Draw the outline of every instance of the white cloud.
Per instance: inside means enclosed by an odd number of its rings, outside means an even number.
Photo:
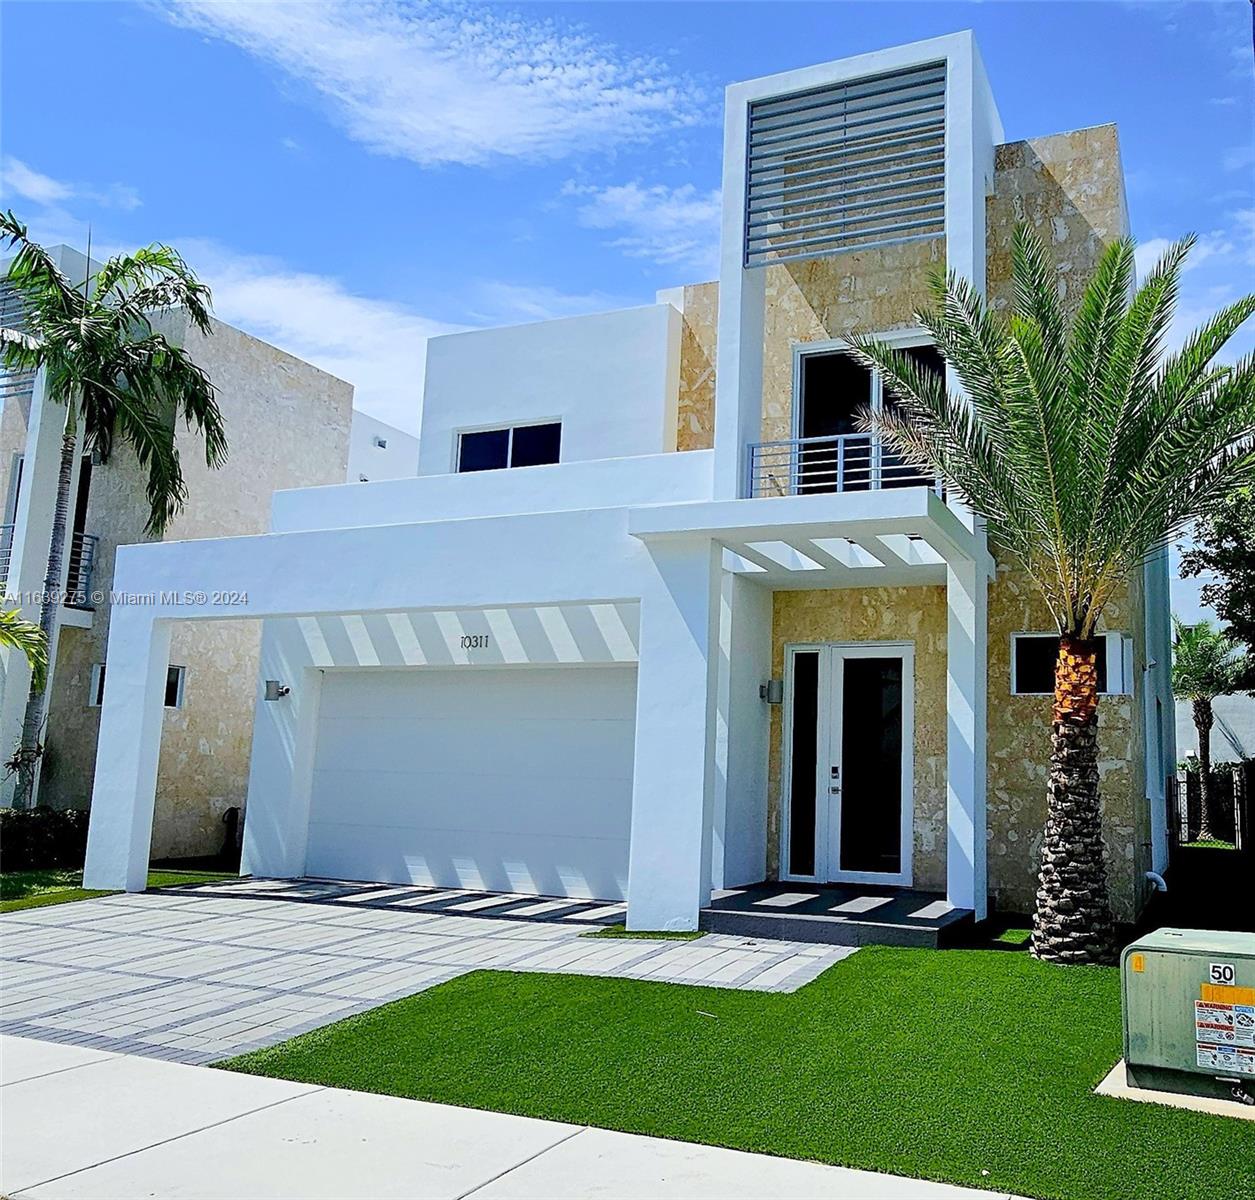
[[[562,194],[581,199],[577,215],[581,226],[619,234],[608,243],[630,257],[648,259],[659,264],[677,264],[711,276],[717,273],[721,203],[719,190],[700,191],[690,183],[674,188],[659,184],[646,186],[638,182],[602,187],[567,182]]]
[[[1199,237],[1188,258],[1181,278],[1177,311],[1165,340],[1168,349],[1180,348],[1190,334],[1221,308],[1234,302],[1250,290],[1251,267],[1255,267],[1255,209],[1242,209],[1229,214],[1227,226]],[[1143,278],[1172,243],[1168,238],[1157,237],[1144,240],[1138,245],[1136,253],[1139,279]],[[1231,362],[1255,348],[1255,321],[1248,321],[1220,354],[1219,361]]]
[[[569,293],[544,285],[527,285],[496,281],[478,284],[473,290],[471,305],[473,318],[484,325],[521,323],[581,315],[611,310],[643,302],[596,291],[581,293]]]
[[[427,338],[461,328],[414,312],[405,306],[352,293],[333,277],[293,270],[272,259],[238,255],[213,242],[187,238],[176,243],[192,267],[212,286],[215,315],[355,385],[355,407],[412,433],[418,433]]]
[[[56,179],[37,170],[14,156],[6,155],[0,165],[0,185],[5,196],[14,195],[33,204],[45,207],[58,206],[70,200],[88,201],[102,206],[130,211],[140,206],[142,202],[135,188],[116,182],[102,187],[72,183]]]
[[[317,89],[350,135],[374,151],[424,164],[453,163],[478,165],[501,159],[552,160],[576,152],[640,141],[660,131],[708,119],[710,105],[701,87],[654,59],[633,56],[566,23],[525,17],[503,8],[444,3],[410,6],[387,0],[364,5],[335,0],[299,3],[217,3],[212,0],[168,0],[163,9],[174,22],[228,41]]]

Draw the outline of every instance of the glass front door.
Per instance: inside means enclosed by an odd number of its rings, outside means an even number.
[[[913,646],[903,643],[849,643],[789,647],[786,695],[782,873],[788,878],[909,885],[911,881],[913,687]]]

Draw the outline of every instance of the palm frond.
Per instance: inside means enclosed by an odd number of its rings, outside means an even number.
[[[33,683],[42,690],[46,678],[47,658],[47,644],[45,636],[38,625],[22,618],[19,610],[0,610],[0,645],[15,648],[25,656],[32,672]]]
[[[865,418],[908,462],[935,472],[983,518],[994,548],[1018,561],[1036,582],[1062,633],[1090,637],[1103,606],[1137,566],[1206,507],[1233,489],[1255,484],[1255,359],[1216,366],[1216,356],[1255,310],[1255,296],[1246,297],[1218,312],[1176,352],[1165,356],[1163,346],[1175,312],[1179,278],[1194,239],[1177,242],[1135,291],[1133,242],[1121,239],[1106,249],[1070,320],[1063,313],[1052,264],[1036,234],[1020,228],[1013,243],[1014,303],[1006,316],[991,312],[966,282],[953,276],[934,278],[932,307],[918,314],[963,390],[956,394],[902,353],[873,339],[855,338],[854,354],[881,374],[900,402],[899,410]]]

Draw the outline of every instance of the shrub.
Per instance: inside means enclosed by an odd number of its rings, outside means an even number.
[[[89,813],[84,810],[62,810],[41,807],[27,810],[0,808],[0,869],[8,871],[82,868],[85,857]]]

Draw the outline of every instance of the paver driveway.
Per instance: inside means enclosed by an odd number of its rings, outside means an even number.
[[[318,900],[316,886],[243,882],[195,889],[113,896],[0,915],[0,1032],[200,1064],[273,1043],[481,968],[606,975],[763,990],[794,990],[849,953],[851,949],[711,934],[695,942],[579,939],[587,924],[488,917],[424,909],[419,889],[407,889],[409,908],[302,901],[297,896]],[[458,897],[430,892],[434,905],[457,903]],[[276,898],[260,898],[269,885]]]

